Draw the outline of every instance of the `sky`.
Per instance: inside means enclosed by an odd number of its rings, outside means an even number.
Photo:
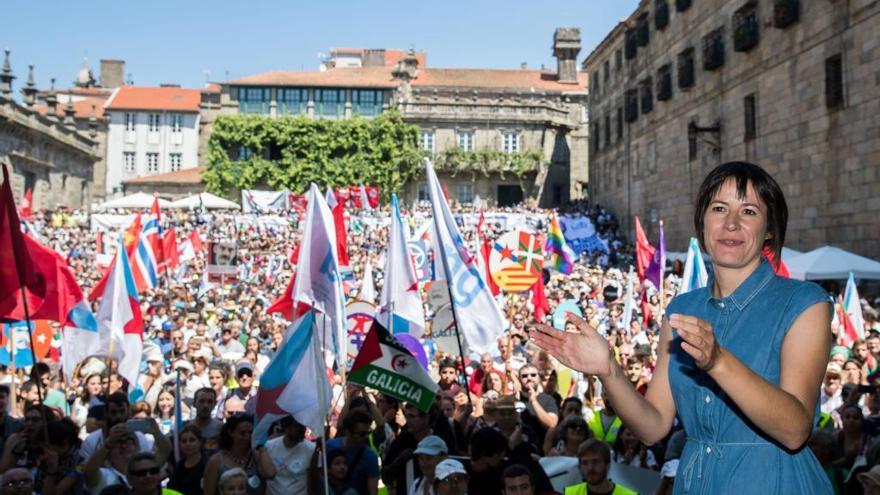
[[[336,47],[416,49],[427,53],[427,67],[494,68],[519,68],[524,61],[531,68],[556,67],[551,48],[555,27],[580,27],[583,47],[577,60],[582,61],[616,24],[635,10],[638,0],[542,0],[538,1],[450,0],[441,2],[325,0],[316,2],[251,0],[246,2],[181,0],[121,1],[115,0],[55,1],[3,0],[0,46],[10,48],[16,94],[26,81],[28,64],[34,64],[37,86],[47,88],[51,77],[57,78],[56,87],[70,87],[86,57],[97,80],[102,58],[126,60],[125,73],[136,85],[178,84],[187,87],[201,87],[207,80],[222,81],[271,70],[317,70],[321,55]]]

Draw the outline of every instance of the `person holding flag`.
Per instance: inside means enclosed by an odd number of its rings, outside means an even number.
[[[815,423],[819,391],[828,359],[830,344],[831,298],[817,285],[778,277],[760,252],[768,245],[780,260],[789,212],[782,191],[774,179],[759,166],[744,162],[728,162],[709,172],[698,192],[693,220],[699,242],[712,258],[713,271],[708,286],[676,297],[669,305],[662,325],[657,366],[645,397],[635,391],[622,368],[609,355],[607,342],[581,319],[570,316],[580,332],[561,332],[541,324],[532,336],[536,344],[573,369],[598,376],[610,403],[629,429],[644,443],[653,444],[667,435],[677,415],[688,433],[675,484],[675,493],[832,493],[831,484],[813,454],[804,447]]]

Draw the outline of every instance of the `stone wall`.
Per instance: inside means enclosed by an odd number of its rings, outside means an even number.
[[[774,27],[774,1],[757,1],[759,43],[746,52],[734,51],[734,15],[746,2],[695,0],[687,11],[676,12],[675,1],[669,0],[670,22],[661,32],[654,27],[654,1],[644,0],[634,15],[615,29],[586,60],[584,67],[591,75],[590,129],[601,131],[590,157],[590,188],[593,199],[631,221],[633,215],[640,215],[646,224],[649,218],[665,218],[667,247],[671,250],[686,250],[687,238],[693,235],[692,204],[701,180],[712,167],[729,160],[749,160],[766,168],[782,186],[789,205],[790,217],[786,245],[802,251],[830,243],[874,258],[880,257],[880,43],[877,34],[880,3],[863,0],[848,2],[814,2],[801,0],[799,20],[785,28]],[[623,137],[617,139],[616,114],[625,107],[625,90],[636,89],[650,75],[653,87],[652,110],[645,114],[640,95],[638,120],[623,125]],[[616,71],[617,52],[624,49],[627,28],[636,30],[641,13],[649,12],[650,41]],[[704,71],[703,36],[722,26],[724,35],[724,66]],[[843,104],[828,107],[826,94],[829,59],[839,55],[842,62]],[[678,54],[690,47],[694,47],[694,85],[688,89],[679,89]],[[658,69],[669,62],[672,67],[672,97],[658,102]],[[689,148],[688,126],[692,122],[701,127],[720,126],[720,132],[699,132],[693,154]],[[754,136],[746,136],[747,98],[754,100]],[[605,140],[605,116],[610,116],[610,141]]]

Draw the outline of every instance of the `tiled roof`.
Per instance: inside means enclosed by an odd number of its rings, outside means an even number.
[[[100,120],[104,114],[104,105],[107,99],[103,97],[87,97],[73,103],[73,107],[75,111],[74,118],[90,118],[93,114],[92,106],[94,105],[94,116]],[[65,117],[66,102],[58,102],[55,113],[57,117]],[[48,106],[44,104],[34,105],[34,109],[41,115],[45,115],[49,113]]]
[[[419,70],[418,77],[412,82],[415,87],[501,88],[510,89],[557,91],[586,91],[588,78],[586,73],[578,73],[578,84],[566,84],[557,82],[555,72],[523,69],[506,70],[484,69],[448,69],[426,68]],[[230,81],[228,85],[241,86],[287,86],[356,88],[360,87],[394,89],[400,83],[392,77],[393,66],[385,67],[351,68],[336,68],[323,71],[276,71],[262,73]]]
[[[190,184],[198,184],[202,182],[201,178],[204,171],[204,167],[194,167],[177,171],[135,178],[124,181],[125,184],[148,184],[167,183]]]
[[[201,93],[200,89],[190,89],[174,87],[143,87],[125,86],[117,89],[113,96],[107,101],[106,110],[158,110],[188,112],[199,112]]]
[[[398,83],[391,75],[392,67],[360,67],[358,68],[336,68],[323,71],[271,71],[229,81],[227,84],[237,86],[306,86],[311,87],[384,88],[391,89],[396,87]]]
[[[204,93],[220,93],[221,91],[221,85],[217,83],[206,83],[204,87],[201,91]]]
[[[431,68],[421,70],[413,83],[413,87],[448,87],[471,88],[495,88],[556,91],[586,91],[588,78],[586,73],[578,73],[578,84],[571,84],[559,83],[555,72],[538,70],[518,69],[507,70],[489,69],[452,69]]]

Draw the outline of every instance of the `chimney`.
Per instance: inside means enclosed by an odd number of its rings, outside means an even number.
[[[111,89],[124,85],[124,68],[125,64],[124,60],[101,59],[100,62],[100,83],[101,87]]]
[[[362,56],[362,62],[361,60],[362,67],[381,67],[385,65],[385,57],[386,53],[385,49],[365,49]]]
[[[528,65],[527,62],[522,62],[520,67],[522,70],[526,70],[528,69]]]
[[[566,83],[577,84],[577,67],[576,58],[581,48],[580,39],[580,32],[579,28],[556,28],[554,35],[554,42],[553,47],[554,55],[557,60],[557,78],[560,83]]]

